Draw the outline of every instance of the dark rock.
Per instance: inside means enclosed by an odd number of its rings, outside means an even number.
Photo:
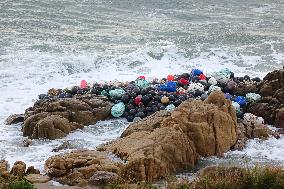
[[[30,166],[27,168],[26,175],[33,174],[40,174],[40,171],[39,170],[34,168],[34,166]]]
[[[13,114],[11,115],[5,120],[5,124],[8,125],[15,124],[21,122],[25,121],[24,120],[24,115],[22,114]]]

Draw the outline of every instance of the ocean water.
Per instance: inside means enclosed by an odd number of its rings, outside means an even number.
[[[4,121],[11,113],[21,113],[35,102],[38,94],[45,93],[50,87],[61,88],[79,84],[81,80],[104,82],[112,80],[132,80],[141,75],[145,75],[148,79],[155,77],[161,78],[169,74],[188,72],[193,68],[201,68],[208,76],[212,72],[226,67],[232,70],[237,75],[249,75],[262,77],[270,71],[284,66],[284,6],[282,0],[242,0],[238,1],[228,0],[217,0],[213,2],[208,0],[135,0],[48,0],[0,0],[0,159],[7,159],[11,164],[18,160],[23,160],[29,165],[34,165],[42,171],[44,162],[48,157],[55,154],[52,149],[65,141],[69,141],[76,148],[84,148],[93,149],[99,144],[114,139],[119,136],[128,123],[123,119],[100,122],[95,125],[74,132],[65,138],[53,141],[43,140],[35,140],[29,148],[23,147],[21,125],[5,126]],[[206,158],[203,162],[223,163],[244,160],[256,163],[284,165],[284,156],[282,148],[284,144],[284,136],[277,140],[272,138],[266,141],[252,140],[242,152],[228,152],[224,158]]]

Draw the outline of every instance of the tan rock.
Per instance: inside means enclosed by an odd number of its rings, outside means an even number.
[[[198,100],[192,101],[186,101],[176,108],[174,112],[167,118],[162,122],[161,127],[171,127],[180,128],[189,138],[194,144],[197,153],[201,156],[210,156],[214,155],[221,156],[225,152],[229,150],[231,146],[235,144],[237,140],[237,123],[236,114],[234,109],[230,101],[225,98],[222,92],[214,92],[203,102]]]
[[[112,143],[101,146],[98,150],[112,152],[127,162],[122,168],[121,172],[123,178],[134,180],[142,180],[153,181],[166,176],[170,173],[193,167],[197,160],[197,155],[193,144],[180,129],[172,128],[157,128],[152,132],[142,131],[133,133],[128,136],[118,140]]]
[[[118,175],[115,173],[104,171],[96,171],[91,178],[90,178],[88,183],[92,185],[101,186],[105,185],[111,182],[115,182],[118,178]]]
[[[155,113],[149,116],[148,116],[140,121],[130,124],[122,134],[121,137],[124,137],[129,135],[135,132],[146,131],[152,131],[157,128],[160,128],[160,125],[164,118],[169,116],[170,114],[168,111],[164,110],[156,112]]]
[[[40,100],[35,103],[33,107],[26,109],[23,130],[23,135],[28,136],[34,138],[44,138],[53,139],[60,138],[65,136],[73,130],[80,128],[83,128],[83,125],[87,125],[94,124],[98,121],[103,120],[109,117],[112,104],[106,97],[97,96],[93,95],[82,95],[75,98],[46,100]]]
[[[35,139],[40,138],[55,139],[64,137],[69,133],[74,130],[79,128],[82,129],[83,127],[83,125],[77,123],[69,122],[68,119],[62,117],[57,115],[50,115],[40,120],[36,125],[36,126],[33,131],[32,138]]]
[[[9,166],[8,161],[2,160],[0,162],[0,176],[5,177],[3,178],[8,177],[10,176],[9,171]]]
[[[50,181],[50,177],[38,174],[30,174],[24,177],[30,182],[33,183],[45,183],[49,181]]]
[[[103,170],[104,171],[110,171],[116,173],[120,170],[120,166],[122,165],[122,162],[118,162],[112,161],[108,153],[95,151],[85,150],[79,150],[63,155],[59,155],[51,157],[46,161],[45,166],[46,173],[51,177],[56,177],[62,183],[72,185],[83,185],[87,184],[88,180],[94,173],[94,172]]]
[[[18,176],[23,177],[25,175],[26,165],[24,162],[20,161],[16,161],[14,164],[10,173],[11,174],[15,176]]]

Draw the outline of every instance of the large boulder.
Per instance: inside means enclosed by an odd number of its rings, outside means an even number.
[[[246,112],[248,112],[252,113],[257,116],[263,117],[266,123],[275,125],[275,126],[279,127],[284,128],[283,121],[283,112],[284,104],[284,69],[279,69],[281,70],[276,70],[267,74],[259,85],[258,88],[258,93],[261,94],[262,98],[259,102],[256,102],[248,105]]]
[[[23,177],[25,175],[26,165],[24,162],[20,161],[16,161],[13,166],[10,173],[11,174],[15,176],[18,176]]]
[[[37,101],[34,106],[27,109],[24,116],[25,116],[23,130],[23,135],[28,136],[32,138],[41,138],[54,139],[63,137],[73,130],[80,128],[83,128],[84,125],[94,124],[98,121],[103,120],[109,117],[112,104],[107,98],[102,96],[88,95],[83,95],[73,98],[63,99],[41,100]]]
[[[229,150],[231,146],[235,144],[237,140],[237,119],[235,110],[229,100],[225,99],[223,92],[214,92],[203,102],[199,100],[191,101],[187,101],[183,103],[167,118],[162,122],[161,127],[171,128],[172,127],[181,129],[194,144],[197,152],[200,156],[209,156],[216,155],[218,156]]]
[[[161,123],[166,116],[167,118],[170,114],[171,113],[165,110],[162,110],[157,112],[137,122],[131,123],[122,134],[121,137],[125,137],[135,132],[145,131],[149,131],[151,132],[157,128],[160,128]]]
[[[189,100],[184,102],[171,113],[162,111],[129,126],[119,139],[110,142],[102,145],[97,148],[98,151],[78,151],[60,156],[55,156],[48,159],[45,164],[46,172],[52,177],[56,177],[61,183],[72,185],[83,185],[97,177],[93,174],[98,171],[105,171],[117,174],[124,179],[133,181],[144,180],[151,182],[158,179],[163,178],[173,173],[193,167],[200,156],[221,155],[232,147],[237,142],[237,122],[236,113],[230,101],[225,98],[223,92],[213,92],[204,102],[199,100]],[[111,156],[117,157],[113,159],[108,158]]]
[[[114,161],[113,157],[109,153],[87,150],[79,150],[63,155],[57,155],[49,158],[45,163],[45,168],[46,172],[50,177],[54,177],[58,179],[62,183],[70,185],[78,185],[83,186],[87,184],[96,171],[105,171],[109,172],[118,173],[123,163],[122,161]]]
[[[158,128],[151,132],[147,131],[135,132],[125,137],[108,144],[100,146],[97,150],[114,153],[123,160],[127,162],[122,168],[121,172],[121,176],[126,179],[133,180],[146,180],[151,182],[183,169],[193,168],[193,167],[197,161],[198,156],[192,141],[185,135],[181,129],[177,128]]]

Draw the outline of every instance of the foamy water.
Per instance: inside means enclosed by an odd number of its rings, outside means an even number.
[[[284,9],[281,1],[257,0],[236,2],[221,0],[217,2],[197,1],[136,1],[131,3],[127,1],[102,1],[96,0],[74,1],[16,0],[12,1],[0,1],[0,159],[7,159],[11,165],[17,160],[23,160],[29,165],[33,165],[42,170],[44,162],[48,157],[55,154],[52,149],[67,140],[76,148],[84,148],[93,149],[101,143],[117,138],[128,124],[124,119],[107,121],[75,131],[63,139],[51,141],[45,140],[34,140],[30,148],[23,147],[21,125],[5,126],[4,121],[9,115],[15,113],[21,113],[35,102],[38,94],[45,93],[50,87],[63,88],[74,85],[78,85],[82,79],[92,82],[103,82],[113,80],[131,81],[140,75],[145,75],[148,79],[156,77],[161,78],[169,74],[177,74],[189,71],[193,68],[201,68],[208,76],[212,72],[226,67],[232,70],[236,76],[245,74],[262,77],[270,71],[280,68],[284,65],[284,40],[283,15]],[[242,152],[230,152],[222,159],[211,159],[207,161],[217,163],[246,159],[252,162],[272,163],[284,165],[284,159],[282,147],[284,143],[284,137],[277,140],[272,138],[266,141],[252,140]]]

